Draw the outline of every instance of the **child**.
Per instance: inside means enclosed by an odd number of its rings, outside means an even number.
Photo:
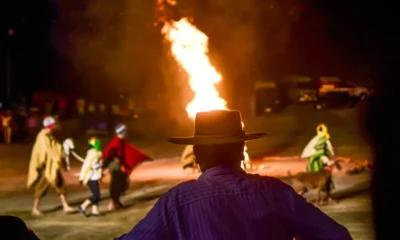
[[[90,148],[87,152],[87,154],[81,170],[79,179],[82,184],[87,184],[89,188],[92,193],[91,197],[83,202],[78,208],[79,212],[86,216],[88,216],[86,212],[86,208],[92,203],[92,216],[102,216],[98,210],[98,203],[100,200],[100,195],[99,180],[101,179],[102,175],[101,160],[102,156],[101,147],[101,143],[99,139],[93,137],[89,141],[89,146]]]

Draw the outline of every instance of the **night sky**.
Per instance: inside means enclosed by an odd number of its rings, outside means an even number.
[[[7,74],[7,52],[10,51],[13,97],[17,98],[35,91],[48,90],[86,94],[93,86],[115,90],[126,87],[134,89],[142,89],[150,79],[157,79],[157,73],[149,77],[147,72],[157,69],[162,41],[157,29],[151,25],[155,6],[139,4],[134,8],[121,1],[112,5],[110,1],[100,0],[61,1],[55,0],[14,0],[7,2],[1,26],[0,65],[0,78],[2,86],[5,86]],[[287,1],[302,12],[290,24],[289,36],[279,47],[284,50],[274,52],[267,47],[281,43],[279,32],[289,15],[277,15],[277,23],[270,27],[273,11],[264,9],[270,2],[279,4],[280,0],[258,1],[260,5],[257,19],[252,19],[249,11],[240,10],[234,3],[231,8],[224,7],[219,9],[215,1],[185,1],[178,15],[193,14],[200,29],[210,36],[211,58],[219,59],[227,65],[239,64],[251,56],[251,69],[243,68],[242,72],[235,73],[222,64],[220,68],[224,76],[229,76],[236,85],[244,82],[243,77],[267,77],[279,81],[280,76],[291,73],[305,74],[313,76],[330,75],[337,75],[352,81],[369,85],[377,68],[385,65],[382,58],[387,57],[388,34],[396,35],[395,31],[390,28],[395,22],[391,14],[382,12],[389,7],[356,2],[344,4],[340,1]],[[232,24],[232,31],[236,31],[239,22],[253,24],[254,51],[238,55],[238,61],[231,60],[231,51],[238,46],[226,47],[230,43],[217,27],[212,28],[209,20],[225,11],[230,13],[223,24]],[[127,35],[125,29],[131,25],[118,19],[123,15],[138,29]],[[146,66],[135,63],[144,60],[137,58],[144,55],[150,55],[154,57],[145,57]],[[96,5],[102,12],[98,15],[88,10]],[[113,54],[113,49],[126,43],[125,51],[115,50],[118,54]],[[10,27],[15,31],[13,37],[7,37],[7,32]],[[140,42],[146,44],[146,51],[140,52]],[[0,95],[4,98],[5,87]],[[131,49],[129,45],[139,45]],[[87,49],[96,44],[91,51]],[[243,36],[239,31],[236,36]],[[119,33],[124,30],[125,36]],[[132,55],[124,54],[132,51]]]

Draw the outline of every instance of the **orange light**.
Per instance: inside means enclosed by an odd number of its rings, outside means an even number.
[[[183,69],[187,72],[191,89],[193,90],[195,95],[191,102],[187,105],[186,110],[189,118],[193,120],[197,112],[224,109],[228,110],[226,101],[218,95],[219,93],[215,86],[222,81],[222,76],[210,62],[208,55],[208,37],[198,29],[186,18],[182,18],[181,20],[165,22],[162,31],[165,39],[169,41],[171,45],[171,52],[175,59]],[[249,164],[250,159],[245,145],[244,153],[245,159],[245,164]]]

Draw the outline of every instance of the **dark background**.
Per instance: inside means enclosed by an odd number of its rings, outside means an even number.
[[[395,195],[398,190],[398,180],[399,160],[397,147],[399,139],[397,92],[399,88],[398,71],[399,45],[397,5],[388,1],[332,1],[270,0],[260,1],[219,0],[199,1],[182,0],[173,12],[172,17],[193,16],[198,27],[210,37],[211,57],[224,77],[223,92],[231,106],[246,109],[253,81],[268,78],[279,81],[280,76],[290,73],[298,73],[310,75],[336,75],[355,82],[375,85],[377,91],[375,96],[371,98],[365,125],[375,149],[374,192],[375,214],[378,220],[377,239],[394,239],[398,234],[395,224],[398,217],[398,201]],[[39,90],[52,90],[85,94],[94,98],[107,88],[107,96],[122,87],[135,94],[141,105],[156,111],[162,109],[164,115],[173,115],[176,110],[182,116],[184,106],[190,98],[186,91],[179,91],[179,86],[186,90],[185,79],[176,74],[176,65],[167,54],[168,44],[163,44],[158,29],[153,26],[155,1],[61,0],[15,0],[1,2],[0,74],[1,86],[5,86],[7,49],[11,49],[13,97]],[[15,34],[10,42],[7,36],[7,28],[15,28]]]
[[[143,0],[127,1],[85,0],[38,0],[34,1],[22,0],[7,1],[3,16],[0,54],[2,67],[0,73],[1,85],[5,87],[7,51],[10,50],[12,90],[14,98],[36,91],[50,90],[84,95],[94,99],[102,97],[106,89],[110,98],[122,88],[131,93],[139,100],[138,104],[152,110],[168,109],[172,116],[177,114],[173,109],[183,108],[192,97],[185,78],[181,73],[177,74],[177,66],[173,59],[168,55],[169,45],[163,42],[159,27],[154,27],[156,1]],[[251,96],[254,81],[267,80],[279,81],[286,74],[302,74],[314,76],[330,75],[339,76],[350,81],[370,85],[372,57],[376,54],[368,40],[371,34],[364,30],[360,12],[347,11],[336,1],[329,1],[323,4],[315,4],[311,1],[299,0],[263,0],[243,1],[221,0],[181,0],[176,7],[167,13],[169,18],[179,18],[183,16],[193,16],[196,25],[210,37],[210,54],[213,62],[224,77],[220,90],[232,108],[238,108],[245,112],[251,107],[248,103]],[[7,28],[12,28],[15,32],[12,37],[7,37]],[[3,88],[2,95],[6,94]]]

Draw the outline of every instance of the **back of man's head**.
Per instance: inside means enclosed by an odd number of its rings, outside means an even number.
[[[210,168],[220,166],[227,166],[236,168],[240,168],[240,163],[244,158],[243,151],[244,153],[244,146],[245,146],[244,142],[237,142],[233,143],[222,144],[210,145],[194,145],[193,150],[196,158],[196,162],[199,164],[202,171],[203,172]]]

